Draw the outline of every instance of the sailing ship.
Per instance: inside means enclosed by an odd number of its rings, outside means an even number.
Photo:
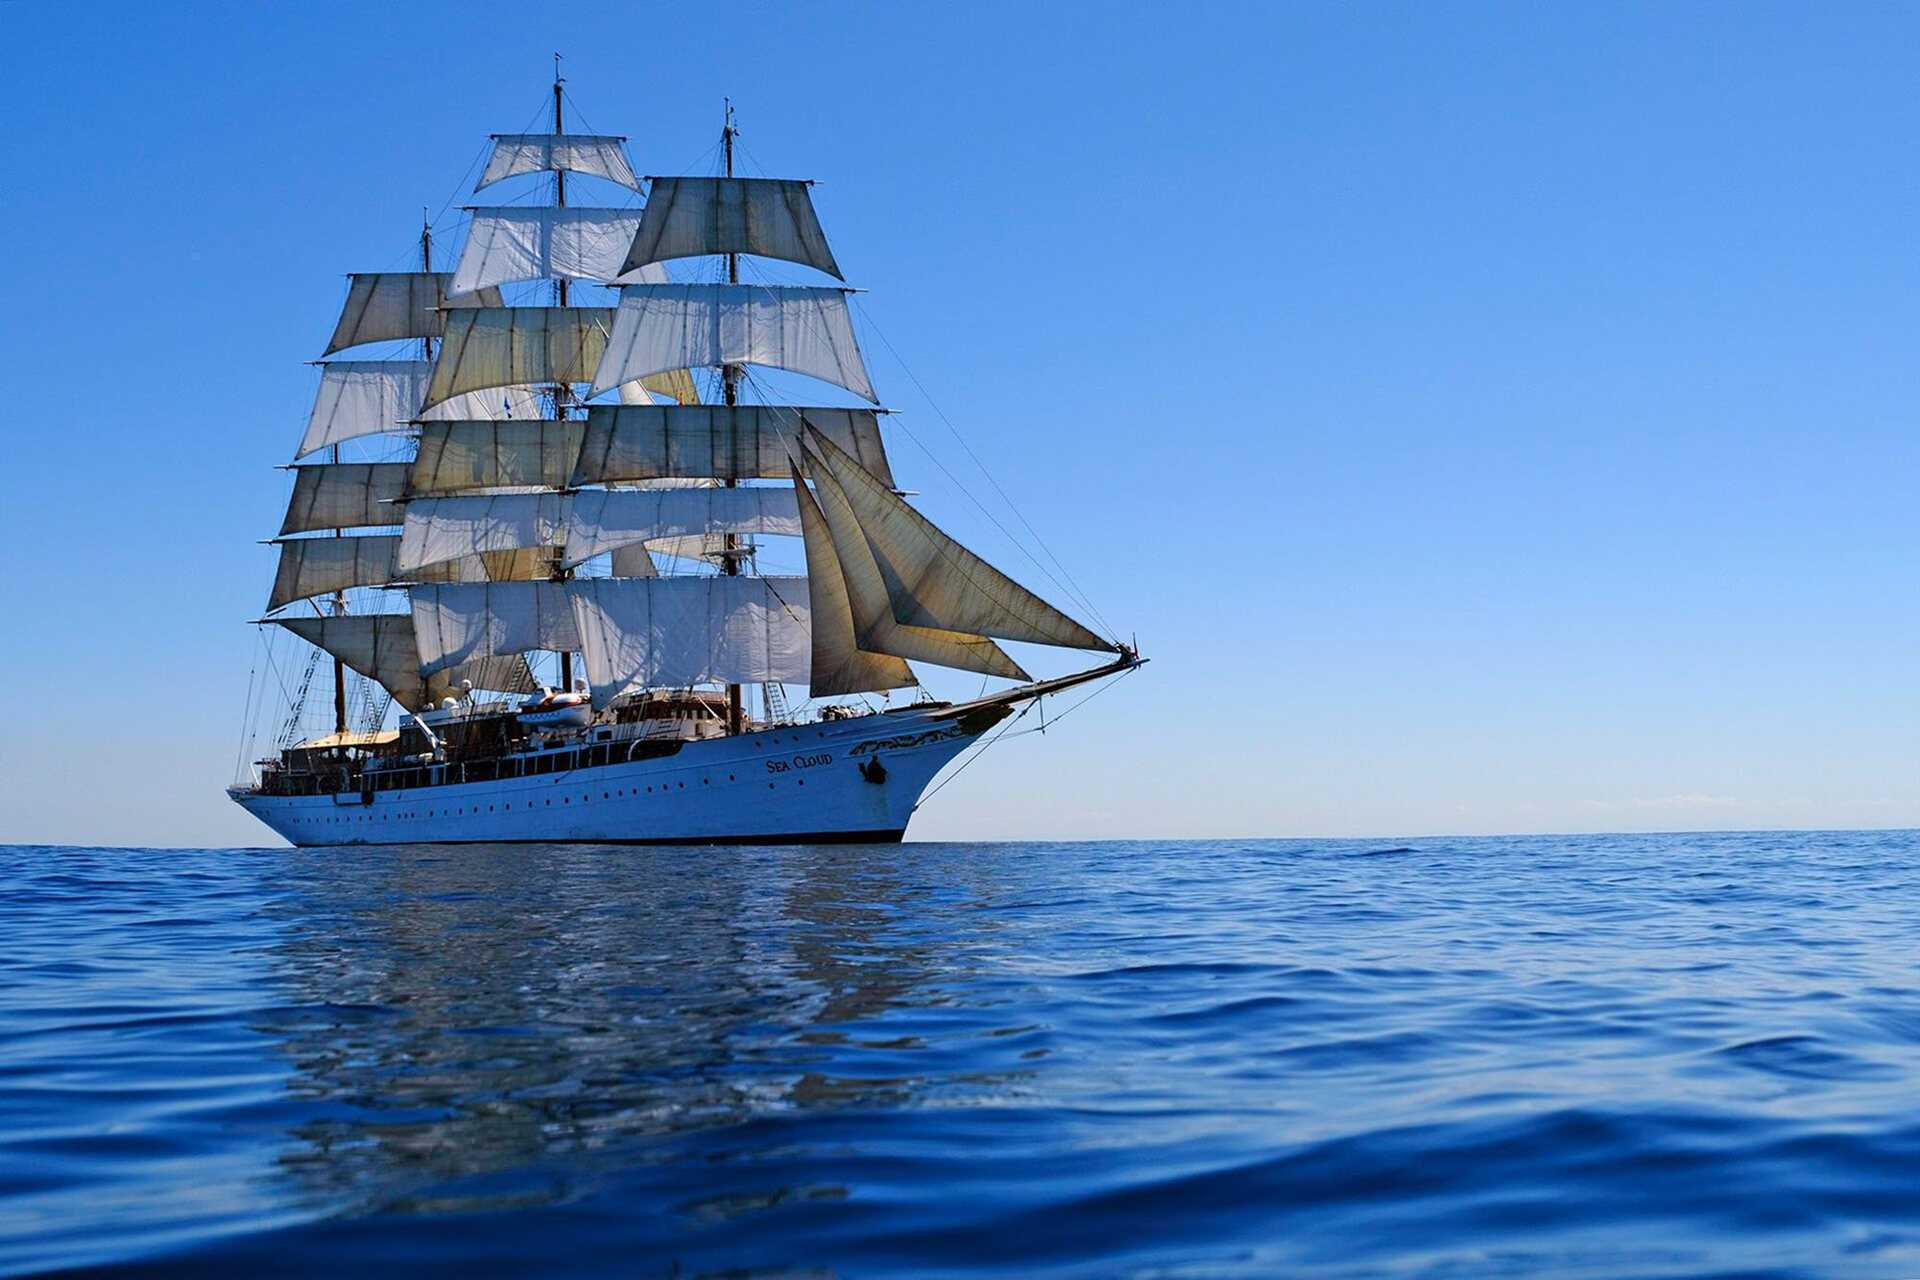
[[[417,270],[350,274],[341,317],[321,356],[319,390],[297,450],[263,633],[279,627],[305,643],[290,710],[274,753],[247,764],[230,797],[294,845],[523,841],[687,843],[898,841],[932,779],[983,736],[1051,695],[1139,667],[1136,649],[1077,620],[976,556],[914,509],[896,483],[841,271],[813,208],[810,181],[736,176],[731,106],[711,175],[638,177],[620,136],[567,132],[564,83],[555,68],[550,133],[496,134],[474,191],[514,181],[547,199],[467,208],[465,241],[452,272],[435,270],[433,229],[423,221]],[[1001,640],[1105,654],[1096,667],[1035,681]],[[909,660],[982,675],[981,696],[953,703],[926,695]],[[332,660],[332,731],[302,737],[318,667]],[[833,283],[742,282],[742,263],[794,264]],[[765,538],[804,550],[805,575],[759,573]],[[568,201],[582,177],[623,190],[619,207]],[[836,387],[834,395],[785,395],[767,371]],[[538,305],[507,305],[505,287],[539,290]],[[405,357],[367,359],[351,350],[379,342]],[[575,289],[600,290],[613,305],[576,305]]]

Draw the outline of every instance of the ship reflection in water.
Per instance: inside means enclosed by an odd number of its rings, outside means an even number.
[[[124,1275],[796,1277],[1072,1280],[1111,1276],[1555,1276],[1587,1280],[1715,1275],[1910,1277],[1918,1274],[1920,987],[1914,980],[1920,833],[1856,832],[1419,840],[615,849],[514,847],[174,851],[0,848],[0,1062],[0,1274],[105,1265]]]
[[[720,851],[486,846],[290,853],[291,889],[275,908],[288,937],[276,956],[295,1011],[268,1027],[295,1069],[289,1090],[309,1115],[281,1162],[303,1189],[339,1213],[441,1214],[579,1203],[638,1165],[677,1166],[691,1154],[672,1143],[690,1133],[745,1132],[738,1150],[701,1152],[702,1162],[751,1160],[752,1126],[802,1109],[892,1107],[918,1099],[961,1102],[1015,1088],[1025,1069],[1021,1050],[992,1051],[1007,1031],[987,1011],[950,1008],[943,992],[971,984],[994,947],[995,917],[979,909],[995,864],[929,854],[930,846],[848,846]],[[674,1177],[662,1208],[683,1227],[788,1201],[844,1197],[847,1188],[829,1179],[784,1186],[713,1169],[703,1178]],[[959,1035],[960,1062],[929,1049]]]

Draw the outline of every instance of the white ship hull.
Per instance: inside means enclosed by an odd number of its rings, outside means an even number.
[[[625,843],[796,843],[900,840],[922,794],[940,769],[974,742],[987,724],[965,726],[934,708],[911,710],[693,741],[667,757],[480,782],[451,782],[394,790],[291,796],[234,788],[231,797],[288,842],[302,846],[419,843],[540,842]]]

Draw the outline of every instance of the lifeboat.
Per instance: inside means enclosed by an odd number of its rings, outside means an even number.
[[[586,728],[591,722],[593,713],[588,695],[580,692],[550,692],[523,702],[516,713],[521,724],[529,728],[550,731]]]

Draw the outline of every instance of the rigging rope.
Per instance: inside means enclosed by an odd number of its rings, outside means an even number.
[[[1047,695],[1042,693],[990,737],[984,740],[964,762],[930,791],[923,795],[914,806],[915,813],[1003,738],[1009,736],[1009,731],[1029,713],[1039,706]],[[1107,680],[1050,722],[1011,736],[1018,737],[1033,732],[1043,732],[1118,683],[1118,678]],[[1121,678],[1133,673],[1139,667],[1131,667],[1117,674]]]
[[[969,445],[873,317],[871,312],[855,293],[852,299],[866,323],[881,340],[932,409],[1001,498],[1009,510],[1031,534],[1035,542],[1060,571],[1067,581],[1056,576],[962,484],[928,447],[911,432],[907,433],[948,477],[1043,574],[1089,612],[1097,623],[1106,630],[1110,639],[1118,643],[1118,632],[1074,580],[1070,573]]]

